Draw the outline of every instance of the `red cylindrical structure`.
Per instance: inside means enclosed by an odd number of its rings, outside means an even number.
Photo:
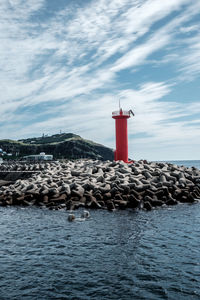
[[[115,156],[115,160],[121,160],[127,163],[128,161],[128,138],[127,123],[127,119],[130,118],[130,111],[123,111],[121,108],[120,111],[114,112],[112,114],[112,118],[116,119],[115,120],[116,138],[116,145]]]

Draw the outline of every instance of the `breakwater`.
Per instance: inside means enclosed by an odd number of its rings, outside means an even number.
[[[159,163],[143,161],[143,160],[128,164],[121,161],[110,161],[76,160],[78,161],[56,162],[46,162],[25,164],[18,162],[8,165],[2,164],[0,167],[1,179],[6,180],[5,174],[8,176],[10,181],[15,180],[10,184],[0,186],[0,206],[15,205],[35,205],[52,209],[60,209],[73,210],[81,207],[112,210],[129,208],[150,210],[155,207],[170,205],[174,205],[180,203],[193,203],[200,198],[200,170],[194,167],[186,167],[168,163]],[[12,173],[16,175],[12,179]]]

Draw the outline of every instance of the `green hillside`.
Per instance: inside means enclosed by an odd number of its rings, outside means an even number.
[[[23,139],[17,141],[13,140],[0,140],[0,147],[6,152],[12,154],[12,158],[10,155],[8,159],[15,158],[13,159],[20,158],[26,155],[30,155],[39,154],[40,152],[44,152],[47,154],[52,154],[54,157],[54,159],[59,159],[64,158],[68,159],[87,158],[106,160],[114,160],[113,150],[100,144],[95,143],[91,141],[83,139],[79,136],[72,133],[63,133],[50,136],[46,136]]]
[[[82,139],[81,137],[72,133],[60,133],[62,134],[57,134],[50,136],[46,135],[48,136],[43,135],[42,137],[31,138],[19,140],[19,142],[22,142],[24,144],[51,144],[63,142],[67,141],[71,139]]]

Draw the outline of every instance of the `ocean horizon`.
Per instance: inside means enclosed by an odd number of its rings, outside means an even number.
[[[180,166],[182,165],[188,167],[195,167],[199,169],[200,169],[200,160],[162,160],[162,162],[166,162],[179,165]]]

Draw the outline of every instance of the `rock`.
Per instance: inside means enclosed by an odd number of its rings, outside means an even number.
[[[109,184],[107,184],[104,186],[99,188],[99,189],[102,193],[106,193],[110,191],[111,188]]]
[[[84,210],[82,214],[81,213],[81,218],[86,218],[84,219],[90,218],[90,214],[89,211]]]
[[[149,171],[145,170],[143,171],[142,172],[143,176],[144,175],[147,180],[154,178],[153,177],[150,173]]]
[[[51,200],[55,203],[60,204],[61,203],[65,203],[66,198],[67,200],[67,195],[66,194],[63,194],[59,195],[59,196],[55,198],[51,198]]]
[[[129,194],[128,201],[128,207],[131,208],[135,209],[135,208],[139,207],[140,200],[137,198],[132,194],[130,196]]]
[[[70,222],[75,221],[75,215],[73,214],[69,214],[68,217],[68,221]]]
[[[137,199],[141,199],[141,194],[138,192],[134,190],[131,190],[130,195],[132,195],[136,197]]]
[[[145,208],[144,207],[144,203],[143,200],[140,200],[138,208],[141,209]]]
[[[160,182],[165,183],[167,182],[166,178],[164,174],[160,174],[160,179],[159,177]]]
[[[162,206],[164,204],[163,201],[159,200],[152,200],[151,203],[152,207]]]
[[[178,203],[175,199],[171,198],[165,202],[167,203],[165,204],[170,205],[176,205]]]
[[[47,189],[40,191],[41,195],[48,195],[49,194],[49,190]]]
[[[110,192],[107,192],[109,193],[106,193],[103,195],[103,199],[104,201],[108,200],[112,198],[112,196]],[[100,198],[100,200],[101,200],[101,199]]]
[[[23,203],[21,203],[25,206],[29,206],[34,204],[30,201],[24,200],[23,200]]]
[[[95,208],[93,209],[97,208],[101,208],[101,206],[98,202],[95,197],[91,196],[90,195],[90,200],[86,202],[86,207],[91,208]]]
[[[43,198],[43,203],[47,204],[48,202],[49,197],[46,195],[44,195]]]
[[[105,208],[106,205],[104,201],[100,200],[98,202],[101,206],[101,208]]]
[[[153,208],[152,207],[150,203],[151,202],[146,201],[145,203],[144,201],[144,208],[149,211]]]
[[[152,203],[152,201],[156,200],[151,197],[147,195],[147,196],[144,197],[144,202],[148,202]]]
[[[187,202],[188,197],[183,195],[179,198],[179,202],[183,203],[187,203],[188,201]]]
[[[200,195],[195,191],[192,191],[194,192],[191,192],[192,197],[196,199],[200,199]]]
[[[21,196],[16,199],[17,206],[18,205],[23,204],[24,199],[24,195]]]
[[[98,181],[96,182],[98,182],[104,183],[105,182],[105,178],[101,175],[99,176],[98,176],[96,180]]]
[[[17,175],[16,181],[6,186],[0,184],[0,201],[2,205],[22,205],[35,204],[41,206],[45,205],[53,209],[61,209],[64,207],[71,209],[86,205],[94,208],[107,207],[111,210],[117,208],[132,207],[130,208],[150,209],[149,205],[158,207],[164,204],[173,205],[179,202],[183,202],[193,203],[196,199],[200,198],[200,171],[195,168],[191,168],[181,167],[166,163],[153,163],[142,160],[128,165],[122,161],[116,162],[106,162],[87,160],[77,160],[77,161],[38,163],[34,163],[23,165],[19,162],[8,165],[1,165],[0,169],[9,170],[14,170]],[[33,172],[29,177],[23,177],[27,170]]]
[[[73,197],[77,197],[81,198],[82,197],[84,193],[84,188],[83,191],[77,190],[72,190],[71,195]]]
[[[145,190],[145,194],[143,195],[148,196],[152,198],[155,196],[155,193],[149,189],[147,190]]]
[[[194,198],[190,193],[187,198],[187,202],[190,203],[196,202],[195,201],[195,199]]]
[[[130,193],[130,187],[129,186],[125,184],[121,184],[120,186],[123,190],[123,193],[128,194]]]
[[[164,195],[164,197],[163,195],[161,199],[157,199],[160,200],[164,203],[166,203],[168,201],[169,197],[168,197]]]
[[[102,197],[101,193],[97,192],[98,193],[94,193],[94,195],[97,201],[99,202],[99,201],[103,200],[103,195]],[[107,194],[104,194],[104,198],[105,196]]]
[[[151,188],[150,184],[140,184],[139,186],[135,186],[135,190],[138,192],[142,192],[146,190],[146,189],[150,189]]]
[[[119,193],[115,195],[114,199],[117,200],[123,200],[122,195]]]
[[[109,200],[106,202],[107,208],[110,212],[111,211],[115,210],[115,206],[113,202],[114,201]]]
[[[125,209],[127,206],[127,201],[121,200],[113,200],[114,205],[116,206],[117,205],[119,209]]]
[[[114,187],[111,188],[110,192],[112,196],[113,198],[117,192],[118,194],[118,188],[114,186]]]

